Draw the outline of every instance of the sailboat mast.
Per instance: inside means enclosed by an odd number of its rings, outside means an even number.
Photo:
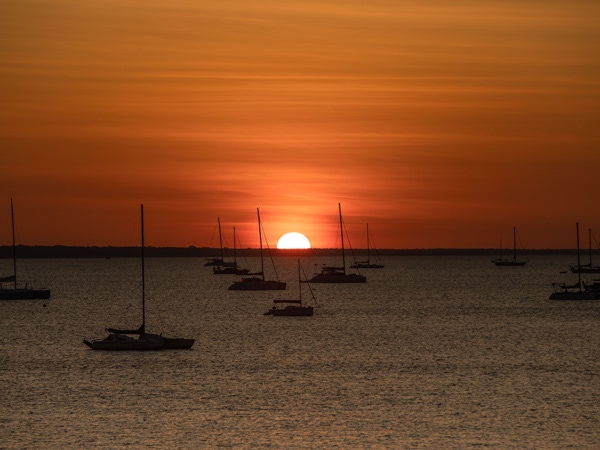
[[[220,251],[220,256],[222,262],[223,260],[224,255],[223,253],[222,234],[221,230],[220,217],[218,217],[218,229],[219,233]]]
[[[339,213],[340,228],[341,236],[342,257],[343,263],[343,269],[344,273],[346,273],[345,262],[344,241],[343,225],[342,221],[341,204],[342,203],[338,203]]]
[[[300,261],[298,258],[298,274],[299,292],[299,297],[300,303],[301,305],[302,296],[301,277],[301,272]]]
[[[17,288],[17,271],[16,252],[15,229],[14,221],[14,217],[13,198],[11,198],[11,213],[12,235],[13,258],[14,289],[16,290]]]
[[[369,231],[369,227],[367,222],[366,226],[367,238],[367,264],[370,264],[370,246]]]
[[[576,222],[576,226],[577,244],[577,257],[578,277],[578,281],[579,289],[581,292],[581,274],[580,253],[579,233],[578,228],[578,222]]]
[[[141,203],[141,246],[142,280],[142,329],[145,333],[145,259],[144,250],[145,246],[144,237],[144,207]]]
[[[590,227],[589,229],[589,260],[590,270],[592,270],[592,232]]]
[[[513,258],[516,262],[517,257],[516,238],[516,227],[513,227]]]
[[[260,256],[261,262],[261,274],[263,282],[265,280],[264,271],[263,251],[262,246],[262,233],[260,215],[259,208],[257,208],[258,223],[259,233]]]
[[[234,264],[234,268],[237,269],[236,250],[236,229],[234,225],[233,230],[233,241],[234,239],[233,248],[233,254]]]

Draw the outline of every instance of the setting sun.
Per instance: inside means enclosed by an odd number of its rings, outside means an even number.
[[[310,242],[303,234],[296,232],[287,233],[280,238],[277,243],[277,249],[306,249],[311,247]]]

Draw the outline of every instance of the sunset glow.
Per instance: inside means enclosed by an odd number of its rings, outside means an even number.
[[[0,183],[0,245],[9,244],[9,198],[14,198],[22,244],[69,245],[130,245],[131,212],[142,202],[147,206],[148,243],[158,246],[218,246],[212,237],[216,216],[237,227],[244,245],[258,247],[255,208],[260,205],[269,235],[280,236],[295,225],[309,236],[313,247],[335,246],[336,206],[341,201],[350,236],[364,236],[364,223],[372,224],[379,248],[490,247],[509,237],[513,226],[517,226],[526,246],[533,248],[571,248],[573,222],[600,231],[597,179],[600,162],[600,26],[600,3],[591,1],[543,2],[539,0],[470,2],[384,0],[377,2],[259,1],[227,0],[215,3],[174,0],[170,2],[124,0],[120,2],[60,0],[32,0],[0,4],[2,38],[0,76],[0,145],[4,170]]]
[[[277,249],[306,249],[311,247],[310,242],[303,234],[295,232],[287,233],[280,238],[277,243]]]

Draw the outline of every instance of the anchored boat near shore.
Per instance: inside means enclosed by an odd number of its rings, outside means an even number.
[[[32,288],[26,285],[21,287],[18,286],[17,279],[17,258],[15,234],[15,230],[14,211],[13,200],[11,197],[11,214],[12,236],[13,273],[12,275],[6,276],[0,278],[0,300],[18,300],[41,299],[50,299],[50,289],[43,288],[37,289]],[[2,283],[12,283],[12,287],[4,284]]]

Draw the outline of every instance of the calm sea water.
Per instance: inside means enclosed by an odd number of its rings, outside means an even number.
[[[52,300],[0,302],[0,379],[2,390],[0,417],[0,448],[403,448],[599,448],[600,442],[600,302],[548,302],[552,282],[566,279],[559,272],[575,261],[565,256],[536,256],[523,268],[497,268],[485,257],[389,257],[383,270],[362,271],[369,279],[363,285],[313,285],[320,306],[312,319],[263,316],[274,298],[297,297],[296,259],[276,259],[280,278],[288,282],[287,292],[243,292],[226,290],[235,277],[213,275],[202,259],[151,259],[147,261],[147,330],[167,335],[197,338],[193,350],[150,353],[91,352],[81,340],[105,337],[105,326],[135,327],[140,325],[140,263],[137,259],[83,260],[26,260],[20,262],[21,272],[37,284],[52,288]],[[0,261],[0,273],[10,272],[11,261]],[[302,266],[311,274],[316,261],[305,259]],[[250,258],[249,264],[257,269],[258,262]]]

